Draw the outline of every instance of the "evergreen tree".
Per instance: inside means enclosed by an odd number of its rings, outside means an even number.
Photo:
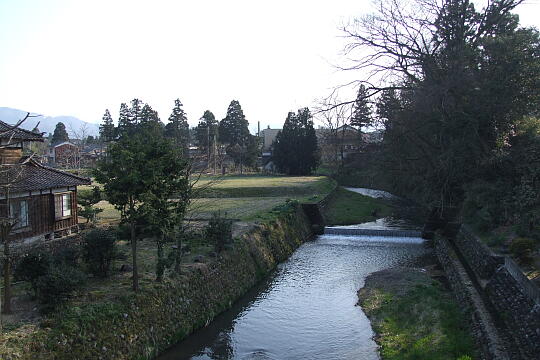
[[[378,99],[376,105],[377,110],[376,111],[379,122],[386,127],[391,125],[392,120],[396,118],[401,108],[400,100],[397,91],[393,89],[382,91],[381,95]]]
[[[108,159],[99,162],[95,174],[96,180],[104,185],[104,191],[108,200],[112,204],[120,211],[123,223],[129,224],[133,266],[133,288],[136,292],[139,287],[138,279],[137,246],[137,237],[141,220],[145,220],[151,225],[152,229],[159,229],[161,235],[170,230],[170,226],[178,223],[189,199],[189,162],[178,154],[177,148],[171,145],[170,141],[155,131],[157,122],[153,119],[138,125],[136,132],[122,136],[117,141],[111,144]],[[156,113],[148,106],[140,118]],[[180,196],[180,200],[170,201],[172,194]],[[160,259],[158,272],[162,270],[163,261],[161,252]]]
[[[175,236],[179,226],[182,222],[189,200],[191,187],[189,179],[190,167],[188,159],[182,156],[182,150],[170,139],[160,137],[153,144],[150,149],[149,157],[155,159],[152,165],[153,169],[146,178],[145,182],[148,186],[143,198],[144,203],[142,209],[144,213],[144,218],[149,225],[149,230],[158,235],[156,239],[157,243],[156,281],[162,281],[166,263],[164,252],[164,246],[165,238]]]
[[[102,120],[103,121],[99,128],[100,136],[101,140],[106,143],[113,141],[115,138],[115,127],[112,118],[108,109],[106,109],[104,114]]]
[[[135,127],[135,123],[133,123],[130,115],[130,111],[126,103],[122,103],[120,106],[118,126],[118,136],[123,136],[132,132],[134,132],[133,131]]]
[[[411,197],[427,206],[458,206],[464,201],[465,189],[473,179],[492,180],[501,176],[490,168],[493,164],[500,164],[502,155],[506,153],[516,130],[516,123],[524,116],[537,114],[540,95],[538,83],[540,71],[540,39],[537,29],[519,27],[518,17],[511,12],[522,0],[493,0],[481,12],[475,9],[474,2],[466,0],[450,0],[433,3],[429,11],[419,13],[415,10],[426,4],[423,0],[410,2],[382,1],[375,15],[359,20],[349,34],[353,42],[350,46],[362,53],[358,68],[383,74],[382,81],[373,85],[369,90],[375,92],[385,89],[378,100],[377,111],[385,126],[381,150],[384,166],[380,174],[389,182],[393,192]],[[422,43],[417,41],[417,33],[431,33]],[[389,86],[387,79],[392,79],[393,84]]]
[[[217,139],[218,123],[215,118],[214,114],[210,111],[206,110],[203,115],[200,119],[196,129],[196,137],[199,147],[206,149],[211,148],[214,144],[214,139]]]
[[[65,126],[62,122],[58,122],[60,123],[57,123],[51,141],[52,145],[54,145],[67,141],[69,141],[69,137]]]
[[[129,113],[131,120],[131,122],[136,125],[141,121],[143,102],[139,99],[136,98],[131,101],[131,110],[130,108]]]
[[[169,123],[165,127],[165,136],[172,139],[177,146],[181,146],[185,151],[188,149],[190,141],[189,126],[186,114],[182,107],[183,106],[180,100],[176,99],[171,115],[169,117]]]
[[[220,122],[218,127],[219,139],[221,143],[227,144],[227,153],[229,153],[233,159],[236,165],[240,165],[240,171],[242,172],[246,158],[250,158],[253,154],[248,155],[247,153],[251,135],[248,128],[249,124],[244,115],[242,108],[237,100],[232,100],[227,111],[226,117]]]
[[[278,133],[274,145],[274,149],[272,158],[279,171],[291,175],[309,175],[317,168],[319,161],[319,157],[316,134],[313,125],[312,117],[308,108],[299,109],[297,114],[289,112],[282,131]]]
[[[233,100],[229,105],[226,116],[219,124],[219,141],[230,146],[237,144],[241,147],[246,145],[250,135],[248,127],[249,124],[244,115],[242,108],[237,100]]]
[[[257,164],[257,160],[260,155],[261,144],[260,141],[261,139],[257,136],[250,134],[247,142],[245,146],[245,155],[243,161],[244,164],[249,167],[255,167]]]
[[[351,119],[350,124],[359,128],[360,132],[363,126],[364,127],[371,123],[371,113],[372,113],[370,105],[368,101],[368,94],[366,89],[364,85],[360,85],[358,92],[357,97],[353,105],[353,113]]]

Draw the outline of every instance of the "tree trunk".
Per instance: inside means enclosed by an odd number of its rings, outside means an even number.
[[[160,283],[163,279],[164,267],[163,250],[164,234],[160,234],[160,238],[157,242],[157,256],[156,277],[156,281]]]
[[[182,248],[182,236],[184,235],[177,234],[176,239],[177,239],[176,242],[177,249],[175,250],[177,251],[175,259],[175,269],[174,269],[177,274],[180,274],[181,270],[181,266]]]
[[[4,267],[3,271],[4,283],[4,298],[2,312],[4,314],[12,314],[11,303],[12,292],[11,285],[11,257],[10,252],[9,241],[4,241]]]
[[[135,229],[136,225],[135,221],[132,221],[130,225],[131,225],[131,236],[132,258],[132,264],[133,270],[132,268],[133,284],[133,289],[136,293],[138,291],[139,287],[138,269],[137,264],[137,242]]]

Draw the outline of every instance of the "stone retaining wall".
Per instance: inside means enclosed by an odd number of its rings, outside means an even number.
[[[479,288],[480,293],[493,310],[493,314],[505,327],[503,336],[508,337],[507,345],[510,353],[515,355],[516,359],[537,359],[540,352],[540,305],[537,301],[540,297],[538,288],[524,276],[516,265],[509,259],[496,255],[477,237],[472,232],[467,226],[461,226],[457,235],[451,240],[465,262],[465,266],[470,268]],[[445,268],[453,287],[457,289],[456,293],[459,299],[460,285],[455,285],[456,281],[450,274],[445,265],[448,259],[444,254],[448,252],[448,247],[444,245],[444,241],[437,240],[436,245],[438,258]]]
[[[480,239],[478,239],[466,225],[462,225],[457,235],[453,240],[455,245],[459,248],[460,253],[466,258],[468,264],[475,273],[480,279],[489,279],[504,261],[504,257],[495,255]]]
[[[482,311],[477,301],[481,301],[475,293],[475,289],[471,280],[467,275],[448,240],[442,237],[438,237],[435,242],[435,253],[445,272],[457,300],[460,305],[462,311],[468,319],[471,326],[473,336],[477,345],[478,355],[482,360],[501,359],[508,359],[507,355],[504,350],[504,345],[501,344],[494,335],[493,325],[486,321],[486,315],[479,313]]]

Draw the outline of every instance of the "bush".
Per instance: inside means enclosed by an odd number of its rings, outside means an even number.
[[[206,238],[209,243],[214,245],[215,251],[218,253],[224,250],[226,246],[232,244],[232,221],[222,216],[220,212],[218,212],[213,214],[205,231]]]
[[[107,229],[96,228],[90,231],[84,236],[83,245],[83,257],[88,266],[89,272],[98,277],[107,277],[112,263],[115,257],[116,250],[115,246],[116,236],[115,232]]]
[[[73,267],[77,266],[78,260],[80,256],[79,250],[73,247],[63,247],[58,250],[53,254],[52,258],[55,265],[62,265],[73,266]]]
[[[60,266],[51,266],[47,274],[38,278],[35,282],[36,286],[37,298],[42,303],[51,306],[55,306],[63,303],[70,298],[74,291],[80,288],[85,283],[86,277],[84,273],[72,266],[60,265]]]
[[[22,256],[14,270],[14,279],[17,281],[27,281],[31,283],[35,295],[36,293],[36,281],[38,278],[47,274],[53,262],[51,255],[45,251],[36,249]]]
[[[521,261],[526,262],[530,260],[530,257],[535,248],[535,244],[534,240],[527,238],[515,238],[510,245],[510,249],[511,253]]]
[[[116,238],[120,240],[130,240],[131,238],[131,230],[129,224],[121,224],[117,226],[115,230],[116,234]]]

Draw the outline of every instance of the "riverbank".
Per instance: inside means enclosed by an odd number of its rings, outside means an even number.
[[[439,275],[423,268],[393,268],[376,272],[368,276],[364,287],[358,291],[359,304],[370,320],[376,335],[375,339],[380,347],[380,353],[383,360],[457,360],[473,359],[474,345],[467,323],[454,300],[451,292],[445,285],[430,275]],[[425,267],[433,270],[433,265]]]
[[[387,200],[370,197],[351,191],[339,186],[325,208],[325,218],[327,225],[348,225],[357,224],[374,221],[379,218],[383,218],[392,214],[392,208],[390,204]]]
[[[47,318],[38,326],[27,326],[4,337],[0,343],[0,358],[7,360],[20,359],[150,359],[197,329],[206,325],[218,314],[228,308],[249,289],[266,276],[281,262],[288,258],[296,248],[311,236],[311,225],[298,203],[290,202],[287,207],[283,207],[275,215],[275,220],[260,224],[235,240],[234,247],[222,253],[216,261],[199,264],[190,271],[144,288],[135,295],[103,300],[61,310]]]

